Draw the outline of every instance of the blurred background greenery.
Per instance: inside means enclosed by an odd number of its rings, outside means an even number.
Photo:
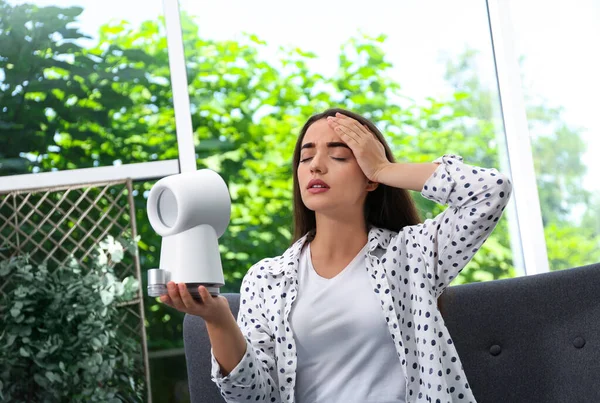
[[[404,93],[403,84],[392,77],[393,66],[384,50],[388,36],[359,34],[348,38],[339,50],[337,73],[328,76],[314,70],[310,64],[318,55],[297,47],[281,48],[276,59],[263,56],[270,43],[248,32],[237,40],[214,40],[202,35],[194,18],[182,10],[181,15],[197,166],[216,170],[227,181],[233,201],[231,223],[220,244],[226,281],[224,292],[236,292],[247,269],[262,258],[281,254],[289,245],[291,233],[292,180],[291,155],[300,128],[309,116],[332,106],[348,108],[373,120],[386,136],[398,161],[428,162],[447,152],[461,154],[469,164],[506,169],[506,153],[497,90],[482,83],[475,66],[479,50],[469,49],[445,58],[445,80],[452,89],[449,95],[418,102]],[[16,4],[0,0],[0,176],[172,159],[178,155],[165,24],[163,18],[134,24],[116,20],[100,26],[93,47],[81,44],[89,36],[81,31],[78,19],[84,8]],[[580,129],[563,121],[561,107],[536,100],[535,94],[527,94],[528,123],[540,134],[531,137],[550,266],[557,270],[600,261],[600,198],[580,185],[588,168],[581,160],[586,147]],[[145,301],[154,401],[186,401],[185,364],[182,354],[182,315],[152,299]],[[480,251],[453,284],[499,279],[516,276],[511,236],[509,212]],[[146,270],[157,266],[161,239],[152,231],[146,216],[146,197],[154,181],[134,183],[143,282]],[[423,218],[434,216],[444,209],[413,193]],[[574,220],[571,212],[576,206],[584,211]]]

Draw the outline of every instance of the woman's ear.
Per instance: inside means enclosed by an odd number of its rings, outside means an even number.
[[[372,191],[376,190],[379,184],[380,183],[374,182],[369,180],[366,189],[368,191]]]

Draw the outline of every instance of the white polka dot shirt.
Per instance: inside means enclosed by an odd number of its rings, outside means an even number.
[[[446,403],[451,402],[476,402],[451,337],[437,308],[437,298],[471,259],[494,229],[508,202],[512,189],[510,180],[495,169],[467,165],[459,155],[445,155],[433,161],[441,164],[423,186],[422,196],[449,207],[436,217],[419,224],[405,227],[399,233],[370,225],[364,265],[371,281],[368,285],[379,298],[382,312],[405,376],[406,392],[406,402]],[[306,234],[280,256],[261,260],[249,269],[243,280],[240,292],[240,306],[237,321],[247,342],[247,350],[239,364],[226,376],[222,376],[218,363],[212,355],[212,376],[226,402],[294,402],[296,371],[296,347],[290,325],[290,311],[298,293],[298,264],[302,248],[311,234]]]

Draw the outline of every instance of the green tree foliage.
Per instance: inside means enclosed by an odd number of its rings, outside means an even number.
[[[428,162],[447,152],[458,153],[474,165],[499,167],[498,123],[485,108],[491,108],[492,97],[479,88],[458,88],[450,99],[430,99],[419,105],[404,95],[400,83],[394,81],[389,74],[393,67],[381,48],[387,37],[352,37],[340,48],[338,73],[333,77],[325,77],[309,68],[315,55],[297,48],[280,48],[276,60],[263,56],[269,47],[259,38],[248,33],[241,41],[217,41],[201,37],[194,19],[182,13],[183,36],[198,168],[213,168],[227,181],[233,201],[231,223],[220,244],[227,287],[222,291],[237,292],[246,269],[264,257],[280,255],[289,245],[291,234],[292,179],[291,155],[299,130],[307,117],[331,106],[347,107],[372,119],[385,134],[399,161]],[[12,7],[0,0],[0,69],[5,76],[0,88],[0,174],[80,167],[176,158],[177,152],[164,21],[147,21],[136,27],[124,21],[103,25],[98,34],[98,43],[89,48],[77,44],[86,37],[67,23],[76,21],[81,9],[38,8],[30,5]],[[454,284],[515,276],[506,218]],[[146,302],[150,348],[156,349],[181,345],[181,315],[150,298]],[[152,182],[135,184],[138,231],[141,235],[141,262],[144,270],[158,266],[160,239],[147,223],[145,198]],[[423,218],[433,217],[444,209],[414,193]]]
[[[525,90],[525,100],[529,128],[532,140],[532,149],[537,186],[540,199],[548,257],[551,270],[564,269],[600,261],[600,200],[583,187],[583,179],[588,169],[583,162],[582,156],[586,150],[586,145],[581,135],[582,129],[568,124],[563,117],[564,112],[563,108],[550,105],[546,100]],[[488,130],[490,123],[498,119],[499,114],[497,90],[484,85],[476,74],[477,51],[467,50],[455,60],[447,60],[446,79],[454,86],[455,90],[465,94],[457,107],[479,123],[475,125],[465,125],[462,131],[474,135],[481,140],[485,138],[493,139]],[[577,216],[573,213],[578,211],[584,211]]]
[[[127,37],[123,26],[105,27],[99,32],[99,43],[91,49],[83,47],[81,43],[88,38],[73,25],[83,8],[38,7],[28,4],[13,7],[0,0],[0,68],[4,76],[0,89],[0,127],[2,138],[0,153],[0,174],[24,173],[35,167],[42,170],[65,169],[110,165],[115,161],[136,162],[177,157],[166,46],[166,38],[154,43],[157,27],[153,24],[146,24],[139,28],[139,35],[153,44],[142,50],[131,45],[137,37]]]

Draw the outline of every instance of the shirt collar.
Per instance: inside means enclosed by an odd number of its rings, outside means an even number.
[[[314,231],[310,231],[291,245],[281,256],[275,258],[271,265],[269,265],[268,270],[271,274],[276,275],[285,272],[287,276],[291,276],[297,268],[299,261],[301,252],[306,242],[311,241],[314,237]],[[368,252],[370,253],[379,247],[386,249],[389,244],[391,238],[394,233],[390,230],[373,226],[370,226],[368,236]]]

